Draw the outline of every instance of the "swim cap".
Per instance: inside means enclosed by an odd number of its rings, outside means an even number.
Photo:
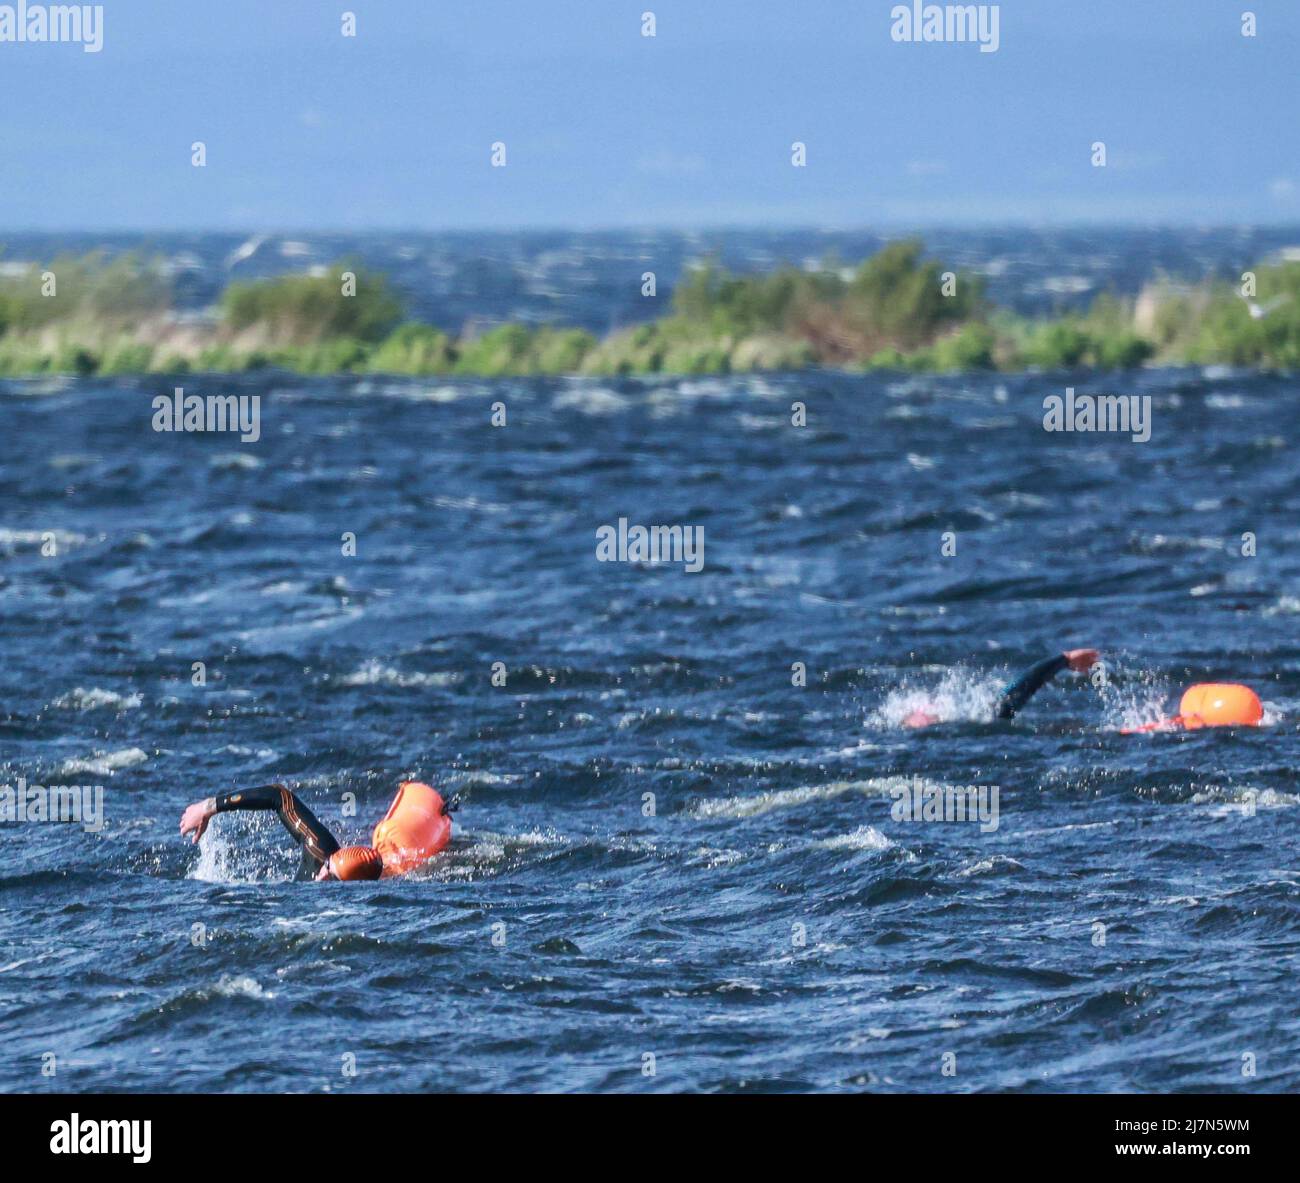
[[[1197,684],[1187,689],[1180,703],[1179,714],[1184,728],[1193,729],[1210,726],[1244,725],[1257,726],[1263,717],[1263,709],[1257,694],[1246,686],[1235,684]]]
[[[332,876],[342,881],[375,880],[381,877],[384,867],[383,860],[378,851],[368,846],[351,846],[342,848],[330,857],[328,864]]]

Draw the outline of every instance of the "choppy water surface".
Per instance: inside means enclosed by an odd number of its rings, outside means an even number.
[[[1153,438],[1044,433],[1041,400],[1066,378],[895,379],[827,374],[615,383],[301,380],[269,375],[188,380],[191,391],[262,395],[262,440],[152,432],[149,382],[11,383],[0,388],[0,630],[0,781],[103,785],[108,826],[5,824],[0,882],[0,1085],[7,1089],[1275,1090],[1299,1088],[1296,710],[1300,676],[1295,382],[1290,379],[1156,372],[1078,387],[1153,396]],[[294,884],[294,858],[275,819],[222,816],[197,851],[176,835],[185,803],[231,787],[285,779],[344,840],[362,840],[408,774],[462,794],[454,847],[421,876],[375,884]],[[1119,727],[1152,718],[1191,680],[1233,678],[1256,685],[1269,709],[1259,731],[1120,736]],[[596,562],[596,529],[619,520],[703,527],[705,569]],[[1062,675],[1010,725],[983,721],[1000,681],[1042,655],[1088,643],[1106,651],[1109,687]],[[1000,787],[1000,827],[893,821],[890,788],[912,782]],[[918,734],[899,722],[918,700],[937,701],[947,722]],[[791,427],[791,403],[807,404],[808,426]]]

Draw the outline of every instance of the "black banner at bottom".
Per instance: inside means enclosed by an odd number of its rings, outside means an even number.
[[[1104,1166],[1123,1162],[1241,1160],[1256,1168],[1281,1158],[1293,1122],[1294,1098],[1282,1095],[931,1095],[713,1096],[361,1094],[333,1095],[42,1094],[5,1096],[9,1150],[25,1163],[95,1167],[111,1160],[128,1167],[176,1166],[198,1161],[224,1168],[328,1167],[344,1154],[383,1168],[428,1171],[454,1146],[459,1153],[482,1152],[493,1166],[516,1162],[529,1169],[579,1158],[590,1168],[613,1170],[682,1163],[736,1167],[756,1158],[769,1170],[776,1160],[803,1160],[851,1148],[918,1155],[917,1165],[990,1166]]]

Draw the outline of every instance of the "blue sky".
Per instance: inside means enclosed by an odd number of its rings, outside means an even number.
[[[1014,0],[1000,5],[1000,50],[985,54],[972,44],[896,44],[890,37],[892,2],[852,0],[105,0],[103,52],[88,55],[75,45],[0,44],[0,230],[301,229],[779,225],[827,226],[1109,222],[1187,224],[1300,221],[1300,3],[1292,0]],[[1092,141],[1107,142],[1108,168],[1090,166]],[[790,144],[807,143],[808,167],[790,167]],[[490,168],[490,144],[506,143],[508,167]],[[207,143],[208,167],[191,167],[190,143]],[[1259,36],[1241,36],[1241,12],[1257,13]],[[356,12],[358,37],[339,35],[343,11]],[[640,36],[641,12],[656,13],[657,37]]]

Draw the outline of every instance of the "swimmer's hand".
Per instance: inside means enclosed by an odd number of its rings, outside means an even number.
[[[210,820],[215,814],[215,798],[209,798],[193,803],[185,811],[180,822],[180,831],[182,836],[193,833],[192,842],[197,843],[205,831]]]
[[[1086,648],[1067,651],[1063,654],[1070,670],[1080,673],[1086,673],[1099,661],[1099,651],[1095,649]]]

